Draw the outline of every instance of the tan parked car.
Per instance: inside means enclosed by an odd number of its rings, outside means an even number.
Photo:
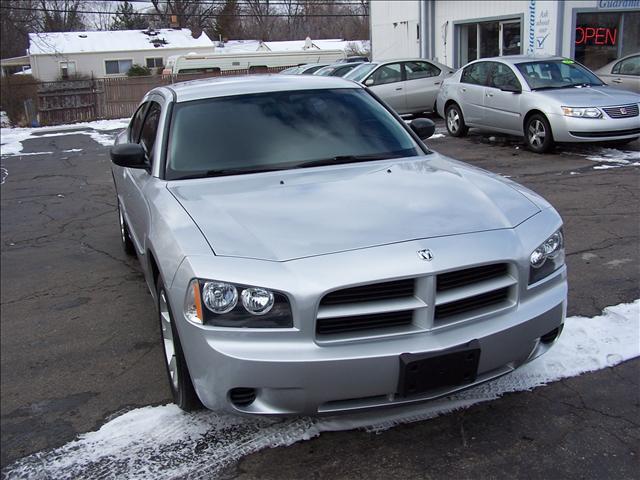
[[[629,90],[640,94],[640,52],[638,52],[616,60],[602,67],[595,72],[603,81],[613,87]]]

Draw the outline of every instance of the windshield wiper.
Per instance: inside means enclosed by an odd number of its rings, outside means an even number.
[[[182,176],[172,179],[173,180],[195,179],[212,177],[236,175],[241,174],[261,173],[285,169],[282,167],[257,167],[255,168],[243,168],[221,169],[210,170]]]
[[[542,87],[534,88],[531,90],[536,91],[554,89],[562,89],[578,87],[584,87],[599,86],[601,85],[586,83],[580,83],[578,84],[573,84],[554,86],[546,86]]]
[[[296,165],[295,168],[307,168],[319,166],[344,164],[380,160],[384,160],[403,157],[402,155],[386,154],[373,154],[371,155],[344,155],[321,159],[319,159],[302,162]]]

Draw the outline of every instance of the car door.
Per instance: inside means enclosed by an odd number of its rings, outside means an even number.
[[[490,72],[490,62],[480,61],[466,66],[463,70],[460,82],[457,87],[458,91],[458,96],[466,124],[481,125],[484,117],[484,101],[485,91],[488,81],[488,76]]]
[[[158,135],[158,127],[162,111],[161,98],[154,98],[149,101],[149,105],[141,128],[139,137],[135,143],[142,145],[149,163],[149,169],[125,169],[127,178],[126,182],[129,186],[127,205],[129,229],[139,254],[143,254],[145,250],[144,244],[149,224],[149,209],[144,192],[149,183],[154,180],[151,175],[154,149],[157,148],[156,139]]]
[[[367,86],[377,95],[399,114],[406,113],[406,102],[404,86],[404,78],[403,69],[401,63],[383,64],[377,68],[365,79],[364,84]]]
[[[406,61],[404,65],[406,77],[405,86],[406,110],[412,112],[433,111],[438,91],[442,82],[442,73],[441,69],[427,61]]]
[[[521,95],[522,87],[514,72],[508,65],[498,62],[487,62],[491,64],[489,76],[489,84],[485,88],[483,124],[488,127],[511,132],[518,133],[522,133],[522,122],[520,110]],[[506,90],[515,90],[521,92],[508,91]]]
[[[612,67],[611,74],[605,75],[603,79],[613,87],[625,89],[640,93],[640,55],[635,55],[624,59],[617,63]]]

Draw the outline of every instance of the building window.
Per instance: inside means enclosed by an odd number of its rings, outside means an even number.
[[[65,80],[76,75],[77,71],[76,70],[76,62],[60,62],[60,75],[61,79]]]
[[[618,58],[640,50],[640,12],[590,12],[586,13],[577,13],[576,18],[574,56],[576,60],[592,69],[597,69]]]
[[[507,20],[462,24],[457,26],[458,44],[459,45],[458,54],[459,64],[464,65],[469,62],[480,58],[484,58],[496,56],[522,54],[521,32],[522,33],[521,21],[516,19],[508,19]]]
[[[164,67],[163,57],[158,57],[156,58],[146,58],[146,66],[149,68],[160,68]]]
[[[133,65],[133,61],[129,59],[127,60],[109,60],[105,61],[105,69],[107,75],[111,75],[126,74]]]

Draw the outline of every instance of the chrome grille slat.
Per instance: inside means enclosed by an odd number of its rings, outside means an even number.
[[[602,108],[610,118],[624,118],[635,117],[639,115],[639,109],[638,104],[627,104],[629,105],[624,105],[612,107],[604,107]]]

